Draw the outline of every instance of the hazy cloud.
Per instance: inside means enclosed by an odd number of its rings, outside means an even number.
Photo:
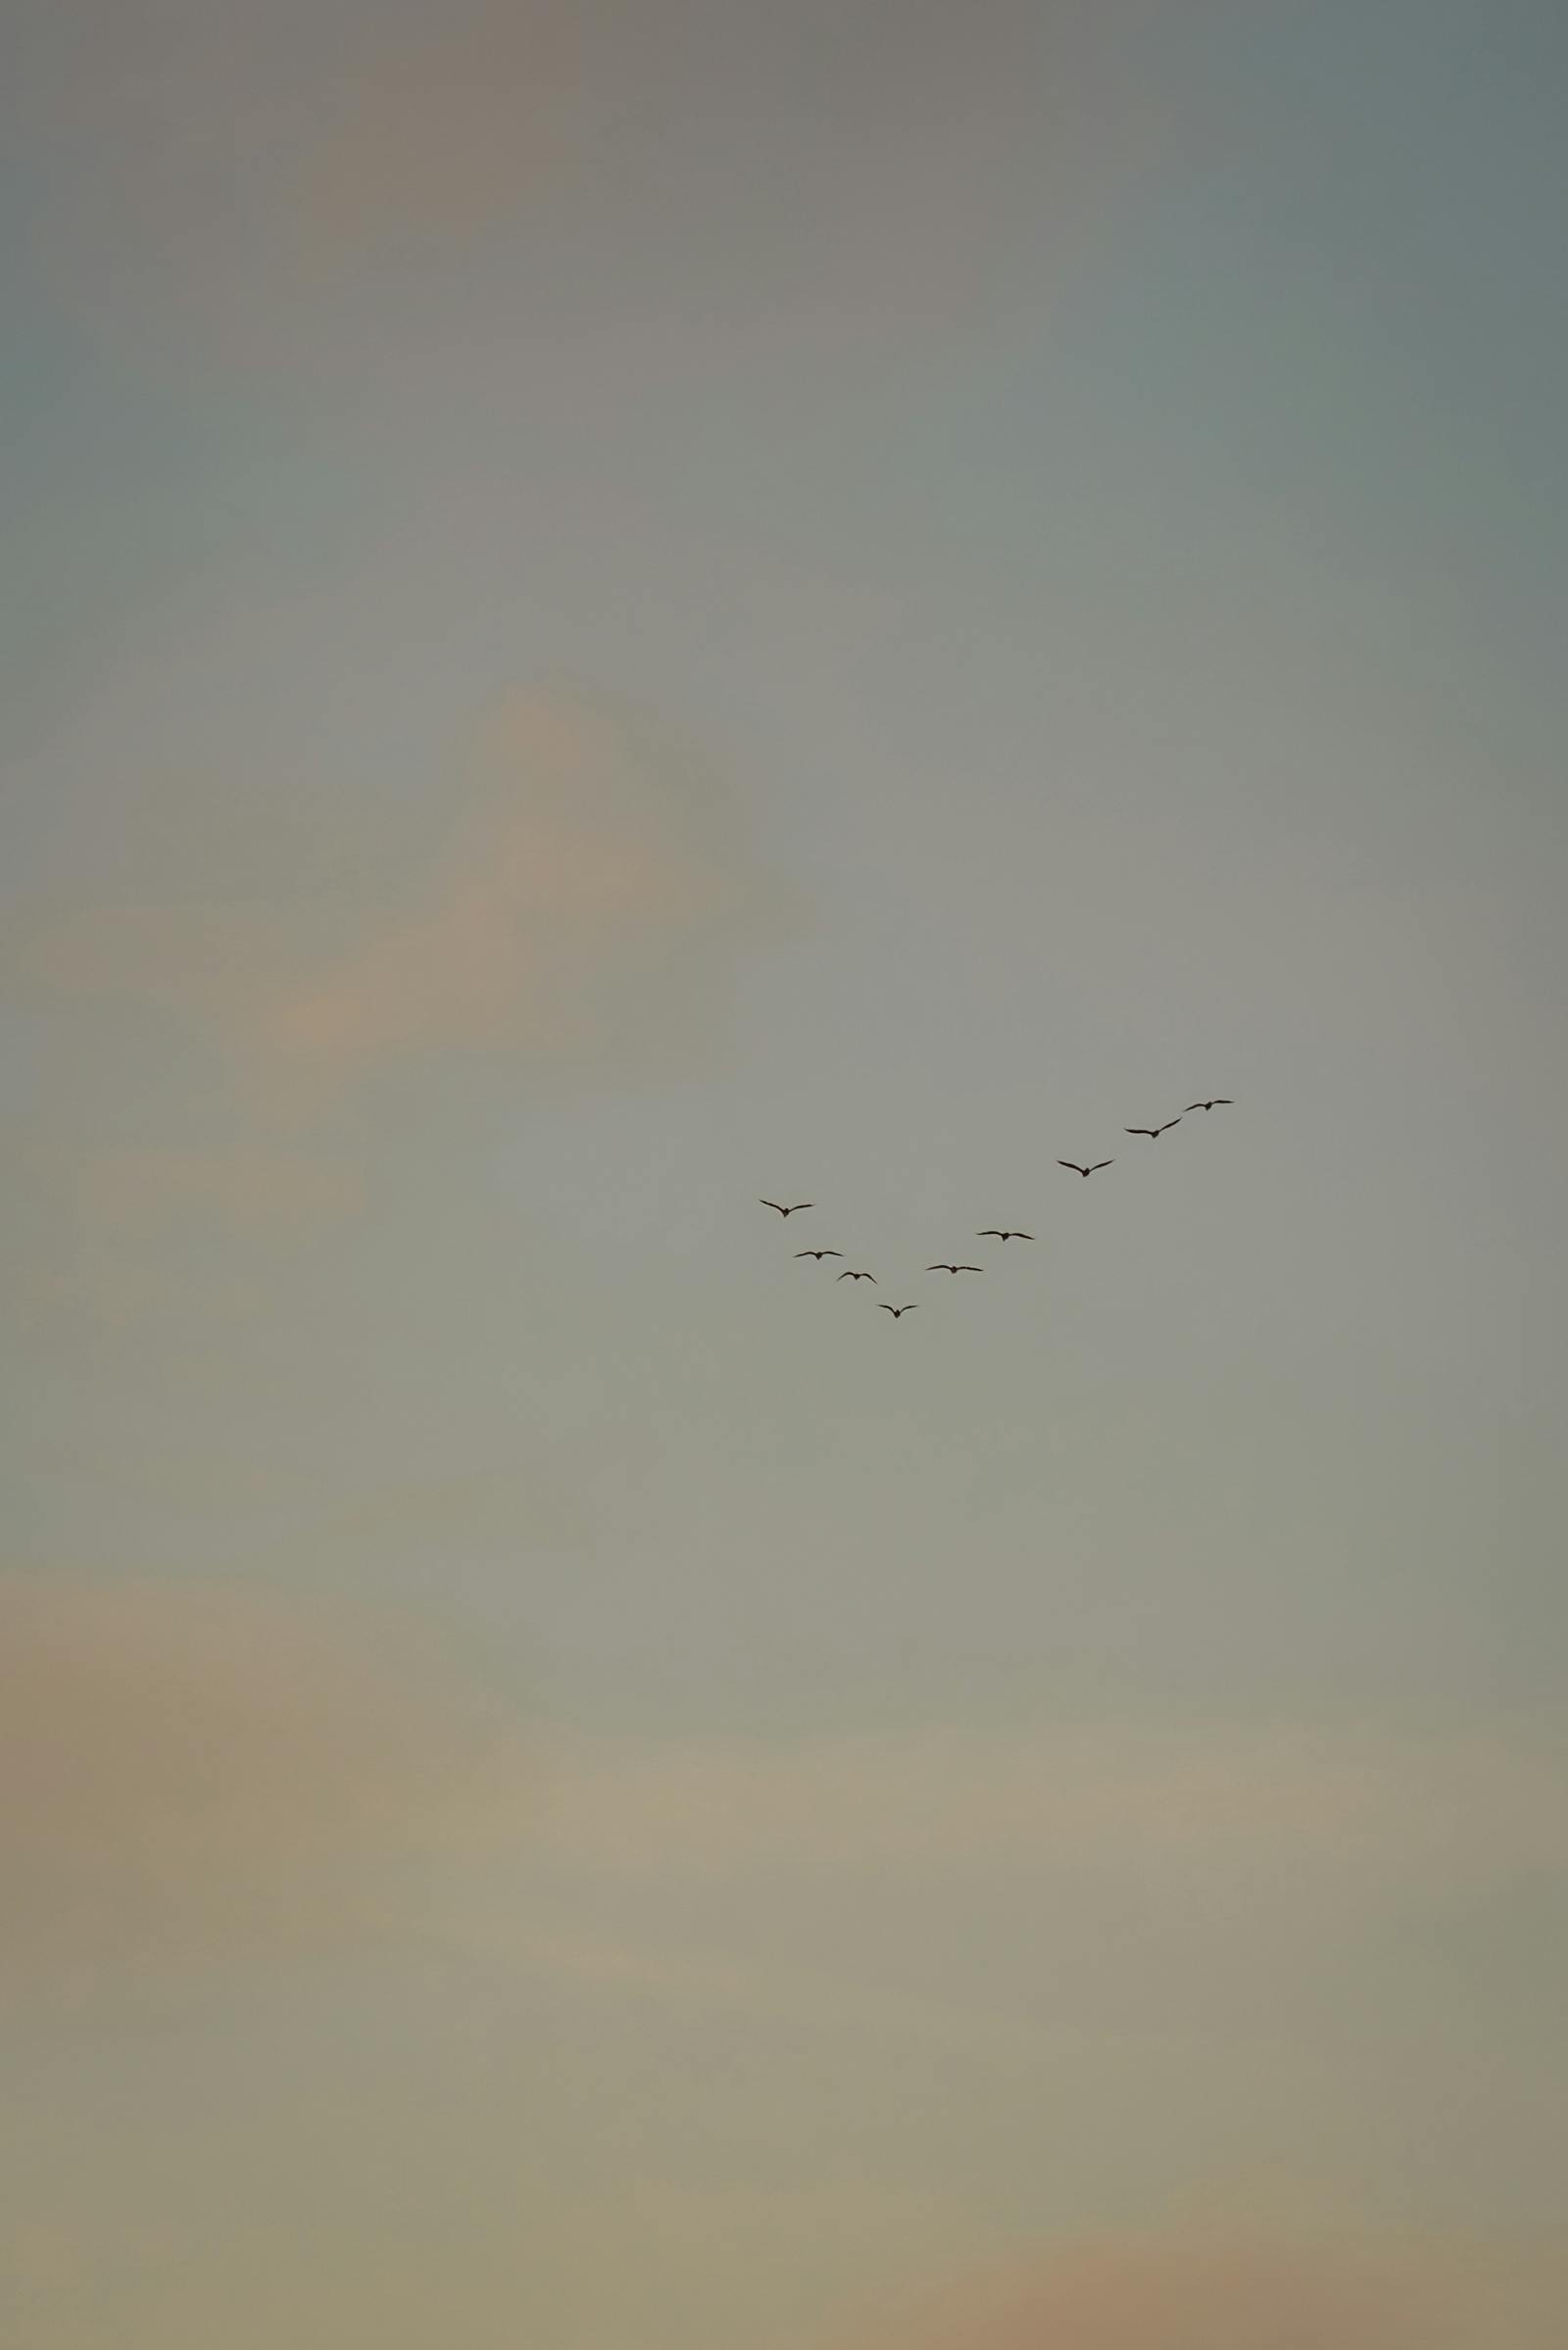
[[[633,714],[581,695],[540,692],[517,695],[486,730],[473,797],[436,872],[402,906],[366,929],[344,953],[287,984],[258,1009],[255,1040],[263,1059],[311,1090],[332,1091],[356,1072],[388,1060],[458,1050],[599,1061],[647,1035],[660,1017],[700,1018],[707,985],[721,986],[725,960],[738,949],[743,923],[762,911],[762,889],[723,836],[722,813],[699,760]]]
[[[151,348],[173,328],[247,366],[362,367],[461,287],[463,262],[479,250],[518,272],[533,314],[558,325],[677,316],[695,329],[811,319],[858,332],[948,324],[991,300],[1006,263],[1041,242],[1073,243],[1115,185],[1165,137],[1174,111],[1146,41],[1158,0],[985,0],[958,18],[875,4],[850,18],[816,0],[787,13],[675,0],[653,12],[615,0],[589,11],[556,0],[465,0],[441,14],[399,0],[382,10],[283,0],[261,26],[235,3],[73,0],[42,11],[20,54],[21,135],[45,119],[52,135],[36,157],[42,229],[55,281],[81,313]]]
[[[1568,1864],[1568,1788],[1560,1756],[1544,1743],[1492,1735],[1426,1737],[1270,1725],[1247,1727],[1064,1725],[1005,1735],[915,1730],[767,1745],[731,1740],[557,1757],[538,1835],[562,1859],[625,1873],[925,1872],[1086,1862],[1178,1872],[1187,1885],[1262,1869],[1298,1882],[1303,1870],[1345,1879],[1432,1876],[1452,1868],[1560,1868]]]
[[[231,1584],[140,1578],[106,1581],[9,1575],[0,1587],[0,1965],[47,1980],[258,1948],[273,1950],[361,1928],[387,1914],[386,1899],[520,1800],[525,1782],[511,1731],[409,1631],[363,1610],[320,1608]]]
[[[1028,2285],[974,2289],[930,2321],[904,2322],[884,2338],[910,2350],[1546,2350],[1559,2337],[1535,2293],[1543,2273],[1510,2281],[1502,2257],[1470,2259],[1443,2242],[1368,2250],[1196,2239],[1105,2241],[1060,2252]]]
[[[298,193],[306,268],[317,269],[388,257],[397,262],[437,258],[505,222],[564,158],[565,121],[575,73],[570,10],[556,0],[466,0],[466,4],[412,26],[393,27],[375,61],[342,77],[331,114],[300,168]]]
[[[358,1207],[365,1188],[361,1171],[342,1160],[240,1148],[212,1151],[142,1149],[110,1151],[87,1163],[81,1178],[81,1205],[88,1220],[99,1227],[130,1232],[209,1216],[226,1225],[260,1234],[284,1234],[340,1220]]]
[[[721,1018],[735,961],[745,943],[767,935],[783,907],[738,832],[725,784],[699,751],[643,712],[572,688],[517,692],[481,727],[477,752],[459,765],[451,823],[428,847],[429,864],[387,879],[378,904],[344,898],[260,906],[228,898],[87,908],[23,923],[15,959],[45,996],[159,1014],[228,1060],[250,1109],[294,1118],[325,1107],[353,1081],[399,1064],[418,1066],[446,1054],[506,1055],[562,1068],[621,1072],[679,1058]],[[154,1152],[113,1163],[104,1186],[149,1184],[162,1163],[166,1190],[201,1189],[248,1210],[268,1188],[247,1154],[206,1160]],[[295,1168],[294,1196],[338,1197],[334,1174]]]

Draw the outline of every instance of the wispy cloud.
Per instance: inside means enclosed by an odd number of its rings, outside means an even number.
[[[378,903],[247,905],[222,896],[159,906],[96,906],[23,920],[12,959],[47,998],[158,1016],[228,1062],[249,1114],[293,1123],[329,1107],[359,1080],[455,1055],[497,1055],[583,1073],[624,1074],[682,1053],[713,1032],[742,945],[769,933],[784,905],[737,832],[726,789],[705,757],[646,714],[574,688],[519,691],[480,727],[477,752],[460,760],[449,826],[428,866],[389,879]],[[228,1189],[242,1205],[255,1195],[242,1157],[225,1168],[221,1152],[207,1162],[209,1194]],[[172,1151],[160,1160],[176,1193],[197,1181],[196,1161]],[[151,1151],[140,1162],[144,1187],[161,1158]]]
[[[341,76],[329,119],[318,127],[300,167],[297,190],[304,266],[309,272],[390,258],[406,269],[409,262],[448,255],[504,223],[560,170],[568,153],[566,118],[577,74],[570,10],[557,0],[467,0],[407,33],[391,27],[376,57]]]
[[[1426,1736],[1293,1725],[1065,1725],[998,1735],[920,1729],[767,1744],[736,1739],[559,1754],[538,1835],[561,1860],[615,1873],[713,1876],[956,1872],[1066,1862],[1180,1871],[1189,1885],[1262,1868],[1298,1881],[1303,1870],[1348,1879],[1439,1875],[1451,1866],[1560,1868],[1568,1864],[1568,1787],[1561,1755],[1546,1740],[1494,1734]]]
[[[1561,2287],[1560,2264],[1527,2256],[1524,2277],[1511,2276],[1501,2249],[1475,2254],[1437,2239],[1410,2244],[1289,2243],[1207,2236],[1197,2230],[1185,2236],[1110,2238],[1065,2249],[1043,2261],[1034,2279],[974,2283],[950,2295],[937,2315],[907,2313],[878,2340],[919,2350],[1051,2350],[1069,2342],[1078,2350],[1552,2350],[1561,2316],[1548,2316],[1540,2292]]]
[[[257,1008],[254,1043],[264,1063],[328,1095],[358,1073],[391,1060],[448,1052],[504,1052],[549,1059],[603,1060],[639,1028],[650,988],[669,1011],[698,965],[738,946],[740,920],[759,909],[760,891],[705,822],[704,778],[634,717],[584,696],[536,692],[517,696],[485,731],[477,788],[439,869],[402,906],[390,907],[341,954],[283,985]]]
[[[134,1149],[110,1151],[87,1162],[81,1173],[81,1207],[86,1218],[101,1230],[131,1232],[205,1216],[239,1230],[283,1234],[332,1223],[352,1214],[364,1199],[364,1172],[342,1159],[237,1147],[220,1151]]]
[[[216,1955],[280,1950],[363,1929],[389,1914],[388,1897],[465,1845],[472,1822],[495,1816],[499,1778],[518,1804],[527,1781],[511,1730],[404,1624],[215,1581],[6,1575],[0,1591],[0,1970],[57,1983]]]

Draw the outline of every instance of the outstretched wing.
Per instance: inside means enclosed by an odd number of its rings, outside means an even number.
[[[1089,1171],[1075,1162],[1059,1161],[1055,1162],[1060,1166],[1071,1171],[1079,1172],[1082,1176]]]
[[[790,1211],[778,1202],[768,1199],[760,1199],[760,1203],[769,1206],[782,1215],[787,1215]]]
[[[1110,1157],[1106,1160],[1102,1162],[1096,1162],[1089,1168],[1088,1172],[1100,1171],[1102,1168],[1105,1167],[1114,1162]]]

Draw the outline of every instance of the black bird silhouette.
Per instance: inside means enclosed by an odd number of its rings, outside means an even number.
[[[1079,1173],[1081,1177],[1086,1178],[1096,1171],[1112,1163],[1112,1158],[1087,1166],[1074,1162],[1060,1161],[1056,1162],[1059,1166]]]
[[[1154,1129],[1129,1129],[1123,1130],[1132,1135],[1146,1135],[1152,1139],[1157,1139],[1159,1135],[1168,1130],[1176,1124],[1182,1122],[1179,1116]]]
[[[907,1304],[901,1306],[896,1306],[879,1302],[876,1309],[889,1312],[894,1318],[900,1318],[908,1311],[917,1309],[913,1304]]]
[[[979,1233],[975,1237],[997,1237],[1005,1242],[1014,1237],[1032,1241],[1035,1237],[1019,1230],[1004,1230],[998,1228],[988,1228],[984,1231]]]
[[[827,1257],[839,1257],[844,1253],[835,1249],[823,1248],[808,1248],[796,1252],[797,1258],[809,1257],[819,1261]]]
[[[803,1202],[786,1205],[767,1199],[760,1199],[760,1203],[770,1206],[783,1217],[787,1219],[790,1215],[803,1209],[812,1206],[813,1202]]]
[[[1216,1106],[1225,1105],[1233,1105],[1231,1098],[1216,1098],[1206,1101],[1196,1102],[1186,1106],[1189,1111],[1200,1109],[1207,1111]]]
[[[940,1262],[928,1265],[927,1270],[945,1270],[954,1275],[961,1273],[982,1273],[983,1268],[975,1265],[951,1262]]]
[[[858,1282],[863,1280],[870,1281],[875,1285],[877,1277],[870,1275],[869,1272],[848,1269],[836,1278],[840,1281],[847,1279]]]

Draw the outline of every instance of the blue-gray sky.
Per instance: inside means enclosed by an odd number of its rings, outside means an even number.
[[[1305,2349],[1435,2338],[1434,2297],[1458,2350],[1544,2350],[1560,2321],[1564,1907],[1561,1111],[1566,328],[1559,258],[1568,41],[1555,10],[1465,0],[763,9],[700,0],[446,10],[74,0],[21,11],[3,103],[4,957],[0,1090],[9,1152],[4,2033],[17,2062],[0,2251],[31,2346],[548,2342],[552,2350],[837,2350],[930,2318],[942,2346],[1095,2326],[1110,2350],[1241,2340],[1288,2309]],[[792,1250],[819,1242],[921,1308],[898,1325]],[[1121,1131],[1227,1094],[1152,1146]],[[977,1282],[922,1269],[984,1249]],[[817,1202],[782,1228],[758,1194]]]

